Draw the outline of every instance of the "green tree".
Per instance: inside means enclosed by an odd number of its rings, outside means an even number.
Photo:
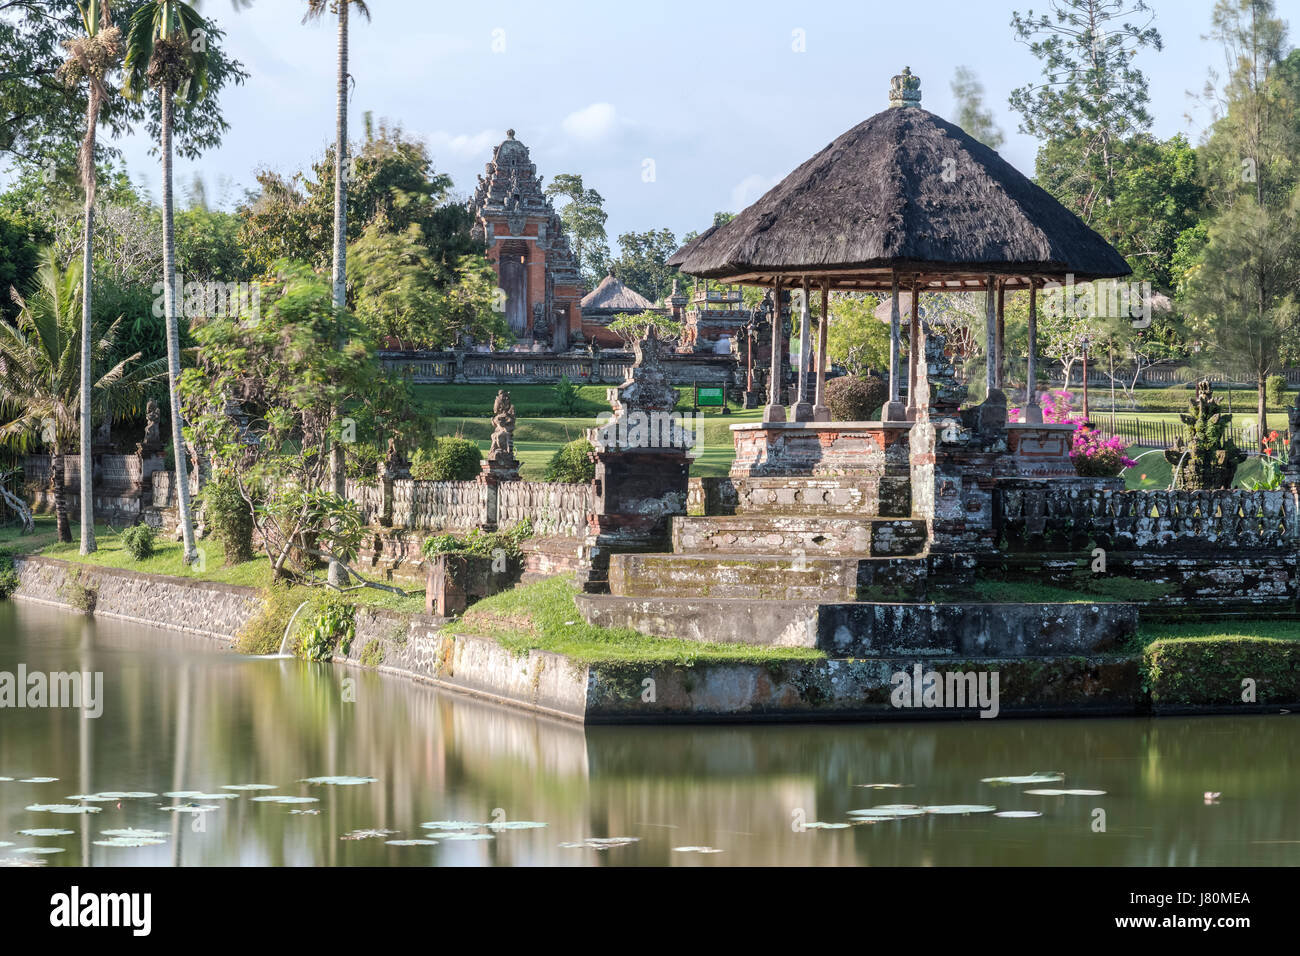
[[[105,81],[109,72],[115,68],[122,54],[121,32],[112,22],[111,0],[88,0],[79,6],[86,34],[65,42],[69,56],[61,68],[65,83],[74,87],[84,81],[87,88],[86,126],[78,157],[78,167],[84,189],[82,271],[81,343],[80,416],[80,467],[82,475],[92,475],[91,416],[92,347],[95,198],[97,186],[97,167],[95,153],[96,132],[108,91]],[[83,493],[80,497],[81,524],[79,551],[84,555],[95,552],[93,494]]]
[[[830,362],[843,367],[852,376],[862,376],[870,372],[887,372],[889,351],[889,327],[874,316],[874,312],[880,301],[876,295],[837,294],[830,299],[830,318],[827,330],[827,354]]]
[[[132,15],[126,41],[124,93],[138,102],[148,87],[156,92],[159,105],[159,140],[162,169],[163,290],[167,339],[169,394],[175,472],[178,492],[178,506],[186,565],[198,558],[193,525],[182,416],[178,388],[181,372],[180,330],[177,306],[176,259],[173,196],[173,138],[177,103],[185,114],[207,99],[212,77],[209,47],[221,34],[192,7],[178,0],[147,0]]]
[[[620,281],[655,302],[659,302],[670,294],[676,270],[664,264],[679,247],[672,230],[665,229],[624,233],[618,238],[620,254],[611,264],[613,274]]]
[[[1012,13],[1013,34],[1042,62],[1042,79],[1011,91],[1010,106],[1022,115],[1020,130],[1043,141],[1079,141],[1079,155],[1091,184],[1081,214],[1086,222],[1092,222],[1094,206],[1114,202],[1114,183],[1127,139],[1150,128],[1147,79],[1135,60],[1142,48],[1162,49],[1161,34],[1151,25],[1155,16],[1143,0],[1049,0],[1050,14]]]
[[[79,262],[62,269],[51,250],[45,249],[33,287],[26,296],[13,293],[19,312],[15,324],[0,324],[0,444],[26,449],[40,442],[50,451],[58,540],[72,541],[64,485],[64,456],[83,433],[81,418],[81,268]],[[119,413],[139,406],[148,382],[162,375],[162,362],[140,363],[134,354],[113,364],[91,384],[92,407],[103,414]],[[105,365],[113,352],[121,321],[111,324],[92,344],[92,356]],[[89,472],[83,472],[82,497],[89,497]]]
[[[607,216],[603,208],[604,198],[594,189],[585,187],[580,174],[561,174],[552,178],[544,191],[548,198],[563,198],[569,200],[558,210],[585,282],[592,287],[598,284],[608,267],[609,251],[605,227]]]
[[[1207,186],[1213,211],[1195,264],[1186,269],[1183,293],[1194,333],[1209,345],[1211,357],[1229,366],[1250,371],[1257,383],[1257,424],[1260,436],[1267,434],[1267,379],[1295,340],[1300,289],[1300,187],[1296,182],[1295,156],[1300,150],[1300,127],[1295,114],[1298,93],[1286,68],[1286,31],[1270,0],[1219,0],[1213,13],[1214,36],[1222,45],[1231,70],[1218,97],[1220,110],[1205,143]]]
[[[972,69],[966,66],[957,66],[950,86],[956,105],[955,122],[974,138],[995,150],[1001,147],[1006,137],[994,121],[992,112],[984,107],[985,88]]]

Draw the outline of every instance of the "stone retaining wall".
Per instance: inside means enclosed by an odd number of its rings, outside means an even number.
[[[95,592],[94,615],[158,626],[231,642],[248,620],[261,609],[262,601],[258,590],[251,588],[87,565],[34,556],[14,560],[20,583],[14,598],[76,609],[70,598],[70,590],[77,584]]]

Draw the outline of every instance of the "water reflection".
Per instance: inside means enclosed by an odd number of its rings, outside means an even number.
[[[1288,716],[1088,721],[976,721],[954,723],[582,728],[443,693],[399,679],[324,665],[245,659],[187,637],[110,621],[95,621],[28,604],[0,604],[0,671],[103,670],[105,707],[97,721],[63,710],[0,709],[0,777],[0,839],[15,843],[0,858],[31,844],[64,848],[47,865],[533,865],[768,865],[1135,864],[1293,865],[1300,863],[1299,768],[1300,721]],[[159,807],[188,801],[161,797],[100,803],[101,813],[68,816],[26,811],[28,804],[66,802],[67,795],[114,791],[219,793],[225,785],[275,784],[274,791],[241,791],[209,813],[165,812]],[[1025,819],[943,815],[799,832],[799,822],[846,822],[848,810],[892,803],[996,805],[1000,810],[1039,810],[1044,816]],[[353,830],[396,830],[388,839],[427,839],[423,821],[545,821],[545,829],[496,830],[493,840],[442,840],[435,846],[390,846],[380,838],[340,840]],[[1056,770],[1066,773],[1064,787],[1105,790],[1105,796],[1032,796],[1023,787],[981,784],[984,777]],[[103,830],[127,827],[168,831],[167,844],[135,848],[95,846]],[[368,775],[378,782],[359,786],[308,786],[302,777]],[[608,850],[559,846],[609,836],[637,840]],[[319,797],[317,804],[280,804],[252,800],[271,793]],[[26,837],[17,829],[64,826],[73,836]],[[864,790],[868,783],[906,783],[905,789]],[[30,775],[59,777],[54,783],[19,783]],[[714,847],[722,853],[675,852],[676,847]],[[1205,805],[1205,791],[1222,792],[1219,804]]]

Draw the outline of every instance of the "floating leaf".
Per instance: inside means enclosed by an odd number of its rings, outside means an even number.
[[[1035,772],[1028,775],[983,778],[981,782],[992,784],[1031,784],[1060,782],[1066,779],[1063,772]]]
[[[319,798],[306,796],[282,795],[266,795],[251,798],[253,802],[265,802],[285,804],[312,803],[319,802]]]
[[[221,808],[217,805],[206,805],[188,804],[190,805],[172,806],[166,806],[160,807],[161,810],[169,812],[175,812],[198,813],[214,811]]]
[[[288,813],[296,815],[317,815],[321,813],[320,809],[311,808],[309,809],[291,809]]]
[[[34,859],[19,857],[7,857],[5,858],[0,858],[0,867],[34,867],[47,865],[45,859]]]
[[[316,785],[332,785],[347,786],[367,784],[377,782],[377,778],[369,777],[343,776],[323,776],[302,779],[298,782]]]
[[[1030,818],[1043,816],[1040,811],[1032,811],[1019,810],[1015,811],[998,811],[993,816],[1004,818]]]
[[[419,824],[422,828],[446,831],[482,829],[490,824],[464,821],[432,821]]]
[[[225,789],[239,791],[250,791],[276,789],[276,785],[260,784],[223,785],[221,789]]]
[[[684,852],[706,854],[722,853],[722,849],[706,846],[683,846],[673,848],[673,852]]]
[[[996,806],[980,805],[940,805],[936,806],[928,806],[921,808],[926,812],[932,814],[966,814],[992,812],[996,810]]]
[[[813,822],[807,822],[802,825],[806,829],[840,829],[849,828],[852,824],[844,823],[836,823],[815,821]]]
[[[498,830],[517,830],[543,828],[548,826],[546,822],[524,821],[504,821],[506,822],[493,823],[487,824],[491,829]]]
[[[72,800],[77,800],[85,802],[98,802],[102,803],[109,802],[114,802],[119,798],[98,794],[80,794],[76,795],[68,795],[65,799]]]
[[[640,838],[632,837],[610,837],[608,838],[591,838],[578,842],[566,842],[558,845],[562,848],[585,848],[599,850],[606,850],[629,845],[638,842]]]
[[[11,842],[7,841],[0,841],[0,847],[9,847],[15,845]],[[22,832],[24,831],[19,831]]]
[[[356,829],[340,837],[341,840],[357,840],[379,838],[391,835],[401,831],[386,829]]]
[[[160,845],[167,843],[165,839],[157,838],[116,836],[108,839],[91,841],[97,846],[116,847],[140,847]]]
[[[106,801],[107,800],[137,799],[154,798],[159,795],[153,792],[137,791],[127,792],[107,791],[93,795]]]
[[[117,828],[100,831],[102,836],[147,839],[164,839],[170,836],[168,832],[148,829],[130,828]]]
[[[202,791],[196,791],[188,790],[186,791],[174,791],[166,792],[162,794],[163,797],[172,798],[187,799],[197,797]]]
[[[22,847],[14,849],[12,852],[17,853],[37,855],[49,855],[64,852],[64,848],[60,847],[33,846],[31,847]]]
[[[28,811],[70,814],[99,813],[103,808],[76,804],[51,804],[45,805],[35,804],[25,807]]]
[[[438,845],[438,841],[430,839],[405,839],[401,840],[389,840],[385,843],[391,846],[433,846]]]
[[[917,816],[925,814],[925,810],[919,806],[905,805],[885,805],[872,808],[853,810],[848,811],[848,816],[869,819],[891,819]]]
[[[55,836],[72,835],[75,831],[66,829],[56,828],[33,828],[16,831],[21,835],[36,837],[48,837]],[[0,844],[6,846],[13,844]]]
[[[488,840],[494,839],[493,834],[481,833],[470,833],[462,831],[432,831],[426,835],[431,838],[435,837],[447,841],[465,841]]]
[[[856,787],[870,789],[898,789],[915,786],[910,784],[894,783],[867,783],[865,784],[857,784]]]
[[[1048,796],[1096,796],[1105,795],[1106,791],[1102,790],[1082,789],[1066,789],[1040,788],[1023,791],[1028,795]]]
[[[30,783],[35,784],[56,782],[60,778],[54,777],[34,777],[20,780],[21,783]]]

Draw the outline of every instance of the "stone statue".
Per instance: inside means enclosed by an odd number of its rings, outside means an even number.
[[[160,411],[157,401],[152,397],[148,399],[146,410],[146,424],[144,438],[142,444],[145,451],[161,447],[162,443],[160,432]]]
[[[508,458],[513,460],[513,432],[515,427],[516,415],[509,392],[503,390],[499,390],[494,403],[494,414],[492,420],[494,427],[488,459]]]
[[[1287,407],[1288,421],[1288,437],[1289,443],[1286,447],[1288,459],[1288,463],[1284,470],[1289,474],[1300,474],[1300,451],[1297,451],[1297,442],[1300,438],[1300,398],[1295,406]]]
[[[1173,467],[1173,489],[1185,491],[1226,489],[1231,487],[1238,466],[1247,456],[1235,446],[1230,433],[1231,414],[1222,412],[1218,401],[1212,395],[1213,386],[1207,379],[1197,383],[1195,397],[1189,400],[1189,413],[1180,415],[1186,431],[1163,456]]]

